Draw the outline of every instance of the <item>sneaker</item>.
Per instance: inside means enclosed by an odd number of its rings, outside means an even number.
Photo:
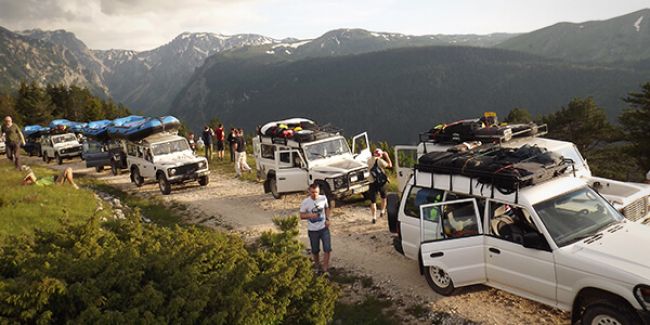
[[[372,224],[375,224],[376,222],[376,218],[373,218],[372,220]]]
[[[381,211],[379,215],[379,218],[381,218],[385,217],[385,211]]]

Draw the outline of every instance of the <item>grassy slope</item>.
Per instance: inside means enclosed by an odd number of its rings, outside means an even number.
[[[53,185],[48,187],[30,186],[22,186],[21,182],[26,173],[16,170],[3,156],[0,160],[0,208],[0,236],[26,234],[32,233],[36,229],[53,229],[60,226],[59,218],[66,217],[71,222],[83,222],[93,215],[97,206],[97,202],[92,192],[84,189],[76,190],[70,186]],[[56,174],[57,172],[42,167],[32,166],[37,178]],[[109,213],[105,211],[101,213]]]

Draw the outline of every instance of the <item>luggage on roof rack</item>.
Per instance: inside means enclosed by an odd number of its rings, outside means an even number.
[[[179,129],[181,125],[180,121],[176,118],[172,116],[165,116],[157,118],[149,117],[129,116],[129,117],[117,119],[113,121],[112,125],[107,128],[108,136],[115,139],[125,139],[129,141],[138,141],[154,134],[166,131],[174,131]]]
[[[434,173],[454,175],[460,175],[476,179],[480,183],[492,185],[504,194],[509,194],[521,188],[543,182],[564,174],[573,163],[569,160],[565,159],[557,154],[536,146],[525,145],[519,148],[506,148],[496,145],[487,145],[462,152],[446,151],[429,153],[420,157],[415,168],[419,171]]]
[[[309,142],[330,137],[339,133],[341,130],[333,127],[331,125],[319,126],[313,121],[305,118],[291,118],[283,120],[270,122],[265,124],[258,129],[258,135],[262,137],[270,137],[273,143],[286,144],[289,139],[297,142]]]

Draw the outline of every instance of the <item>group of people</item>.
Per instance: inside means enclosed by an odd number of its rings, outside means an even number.
[[[251,172],[252,168],[248,164],[246,150],[247,144],[243,128],[231,128],[226,138],[223,124],[219,124],[216,129],[212,129],[209,125],[205,125],[201,135],[201,140],[204,145],[206,159],[211,160],[215,151],[219,160],[224,160],[226,143],[228,147],[230,155],[230,161],[235,164],[235,171],[237,176],[241,177],[243,172]],[[188,135],[189,144],[195,152],[196,150],[196,143],[193,132]]]

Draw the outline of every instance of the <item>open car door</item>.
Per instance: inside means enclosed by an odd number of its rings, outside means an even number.
[[[450,282],[450,288],[486,282],[486,276],[484,239],[480,215],[475,198],[464,199],[423,205],[420,206],[421,256],[425,271],[433,274],[432,278],[437,278],[440,282],[439,286],[444,288],[445,280]]]
[[[352,152],[354,156],[354,159],[366,165],[368,160],[371,156],[370,147],[368,137],[366,132],[357,135],[352,138]]]
[[[111,155],[108,151],[106,146],[102,143],[97,141],[87,140],[83,145],[83,154],[86,164],[86,168],[101,167],[110,165],[110,161]]]
[[[309,185],[309,177],[305,161],[299,151],[294,149],[289,150],[277,150],[275,153],[275,166],[277,185],[277,189],[279,193],[286,193],[303,191],[307,189]]]
[[[399,145],[395,147],[395,163],[394,163],[397,174],[398,189],[401,194],[404,189],[406,184],[413,173],[414,167],[417,162],[417,146],[405,146]]]

